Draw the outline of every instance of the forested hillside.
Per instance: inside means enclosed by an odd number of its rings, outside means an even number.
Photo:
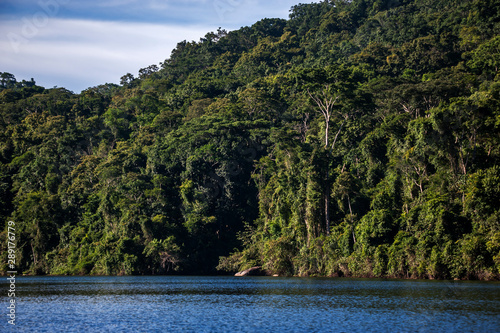
[[[0,219],[4,225],[0,234],[1,266],[7,263],[7,221],[16,222],[18,268],[28,274],[221,274],[259,265],[273,274],[308,276],[348,276],[459,279],[499,279],[500,268],[500,0],[337,0],[293,6],[288,20],[264,19],[251,26],[228,32],[222,29],[207,34],[197,42],[180,42],[166,61],[123,76],[120,85],[106,84],[76,94],[63,88],[45,89],[32,81],[19,81],[10,73],[0,73]]]

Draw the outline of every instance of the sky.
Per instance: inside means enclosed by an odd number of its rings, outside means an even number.
[[[18,81],[34,78],[37,84],[47,88],[64,87],[76,93],[91,87],[106,83],[118,83],[123,75],[130,73],[136,76],[139,69],[162,62],[168,58],[178,42],[185,40],[190,41],[197,41],[207,33],[216,30],[220,27],[229,31],[245,26],[249,26],[264,18],[288,18],[290,8],[299,3],[310,3],[319,1],[288,0],[113,0],[0,0],[0,72],[12,73]]]

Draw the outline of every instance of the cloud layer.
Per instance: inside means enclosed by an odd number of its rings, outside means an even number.
[[[136,73],[141,68],[164,61],[179,41],[186,40],[198,40],[210,31],[215,31],[219,26],[229,30],[252,24],[265,17],[287,17],[289,8],[297,2],[288,0],[279,0],[267,3],[260,0],[110,0],[103,1],[48,0],[3,0],[0,5],[0,71],[13,73],[19,80],[34,78],[38,84],[47,87],[60,86],[78,92],[89,87],[105,83],[118,83],[121,76],[129,72]]]
[[[180,39],[197,40],[206,33],[206,27],[183,27],[167,25],[78,20],[53,19],[50,23],[31,38],[24,38],[21,30],[15,22],[4,22],[1,27],[8,30],[21,37],[19,41],[1,38],[0,45],[3,55],[0,61],[0,71],[6,71],[15,74],[18,79],[27,79],[34,77],[38,84],[50,87],[57,85],[78,92],[89,87],[108,82],[117,84],[122,75],[165,60]]]
[[[72,0],[1,0],[0,5],[0,14],[5,15],[29,17],[41,11],[62,18],[103,20],[115,20],[152,23],[183,23],[211,25],[225,24],[225,28],[237,28],[265,17],[287,17],[289,8],[299,2],[315,2],[313,1],[283,0],[266,1],[262,0],[88,0],[84,1]]]

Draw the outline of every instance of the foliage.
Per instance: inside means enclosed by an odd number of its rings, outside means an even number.
[[[499,1],[455,0],[423,1],[333,0],[293,6],[288,20],[264,19],[253,25],[229,32],[220,28],[197,41],[181,41],[166,61],[123,76],[120,85],[105,84],[76,94],[63,88],[44,89],[33,80],[18,82],[12,74],[0,72],[0,218],[5,224],[0,239],[6,239],[7,221],[15,221],[18,242],[16,258],[20,270],[29,274],[208,274],[237,271],[259,265],[272,274],[307,276],[348,276],[457,279],[499,279],[500,273],[500,84],[499,80],[500,26]],[[1,255],[7,263],[6,242],[1,242]]]

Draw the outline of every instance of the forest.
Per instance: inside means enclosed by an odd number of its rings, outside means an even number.
[[[123,75],[119,84],[104,84],[75,93],[64,88],[45,88],[5,72],[0,72],[0,259],[1,272],[8,271],[8,221],[16,224],[16,262],[19,272],[30,275],[94,275],[229,274],[255,266],[279,276],[306,276],[500,280],[500,0],[329,0],[310,4],[298,4],[290,9],[289,20],[267,18],[237,30],[209,32],[198,41],[180,41],[165,62]]]

